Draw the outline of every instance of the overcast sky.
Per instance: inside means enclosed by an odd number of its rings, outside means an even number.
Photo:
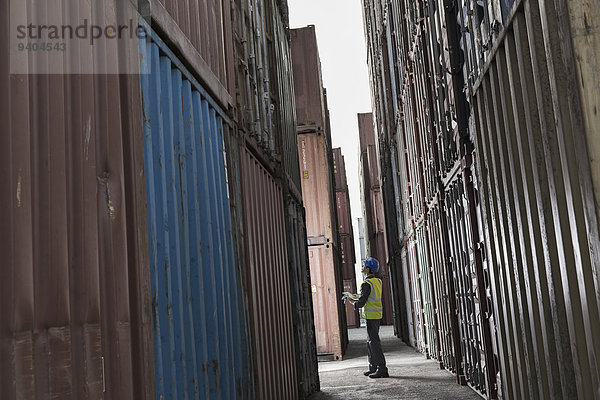
[[[358,219],[362,214],[359,191],[358,165],[359,147],[357,113],[371,112],[371,102],[362,14],[362,5],[360,0],[288,0],[290,16],[290,27],[294,28],[315,25],[322,70],[324,86],[327,90],[331,123],[333,147],[341,147],[346,164],[356,249],[356,260],[360,264],[360,250],[358,246]],[[362,282],[362,277],[357,275],[358,281]]]

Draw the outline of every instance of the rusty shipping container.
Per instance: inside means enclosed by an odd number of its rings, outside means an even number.
[[[298,390],[291,302],[285,223],[285,213],[281,186],[267,169],[244,146],[240,146],[239,155],[239,168],[245,238],[244,250],[245,256],[244,284],[248,298],[252,349],[255,379],[255,394],[257,398],[298,398]],[[265,336],[271,339],[265,341]]]
[[[73,75],[29,73],[36,63],[52,63],[57,60],[46,53],[32,57],[32,64],[24,63],[22,74],[11,74],[10,38],[11,16],[20,10],[28,16],[53,16],[64,10],[59,6],[49,10],[44,2],[25,3],[4,1],[0,1],[0,20],[3,39],[0,44],[0,120],[3,128],[0,137],[0,181],[5,189],[0,197],[0,250],[2,257],[0,265],[0,385],[4,399],[63,398],[154,398],[152,342],[144,203],[145,199],[139,85],[139,77],[99,74],[93,75],[83,68],[99,61],[126,62],[128,49],[118,47],[98,48],[65,58],[60,65]],[[83,14],[91,12],[89,3],[77,10]]]
[[[275,0],[258,0],[246,1],[236,0],[231,2],[232,15],[234,71],[235,80],[234,115],[236,130],[228,145],[231,156],[230,170],[232,182],[239,182],[241,194],[236,192],[236,211],[241,222],[236,233],[245,244],[239,251],[245,255],[243,268],[248,296],[254,300],[250,324],[254,351],[254,364],[257,398],[305,398],[319,389],[319,379],[316,367],[316,349],[308,255],[306,247],[306,217],[304,213],[296,131],[295,102],[292,73],[292,61],[287,12],[287,2]],[[263,210],[264,204],[258,204],[260,189],[253,187],[252,178],[246,170],[250,166],[265,182],[260,187],[276,186],[276,197],[284,209],[283,218],[285,235],[278,234],[279,217],[271,215],[281,206],[273,205],[274,210]],[[282,321],[287,321],[283,328],[291,337],[291,342],[284,336],[274,352],[267,351],[260,332],[276,330]],[[263,310],[267,305],[264,295],[260,293],[265,282],[271,282],[279,310],[289,310],[273,318],[267,318]],[[279,278],[271,277],[261,269],[272,262],[261,258],[272,251],[281,252],[275,262],[279,268],[287,267],[278,272]],[[284,360],[286,370],[277,379],[277,385],[269,384],[269,369],[276,364],[275,359]],[[288,332],[285,327],[288,321],[292,330]],[[274,236],[261,231],[275,231]],[[287,285],[284,291],[280,285]]]
[[[309,247],[309,260],[311,268],[311,275],[317,348],[319,354],[331,354],[336,360],[342,357],[344,350],[344,338],[346,328],[343,324],[343,306],[340,301],[342,289],[342,277],[339,259],[339,249],[336,240],[338,234],[335,228],[337,221],[337,216],[334,210],[330,194],[333,189],[331,175],[326,156],[327,150],[323,136],[319,136],[311,134],[300,134],[298,138],[298,145],[301,159],[300,166],[303,177],[302,191],[306,212],[306,226],[307,240]]]

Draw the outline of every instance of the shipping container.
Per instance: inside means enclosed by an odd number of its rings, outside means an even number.
[[[315,28],[312,24],[306,27],[290,30],[292,57],[294,80],[294,88],[298,133],[317,132],[325,131],[327,128],[327,123],[326,108],[323,87],[321,68],[317,44]]]
[[[341,275],[335,267],[334,262],[336,250],[329,244],[324,245],[311,245],[308,249],[311,274],[311,286],[313,297],[315,332],[318,356],[323,359],[341,360],[345,350],[344,338],[346,327],[341,324],[344,307],[341,301],[342,294],[338,284],[341,280]]]
[[[600,326],[597,272],[599,263],[598,218],[598,144],[594,110],[596,79],[591,71],[598,68],[598,33],[588,30],[587,16],[598,15],[598,5],[576,1],[568,4],[563,2],[525,1],[515,3],[508,14],[502,8],[503,28],[491,38],[493,46],[466,67],[472,75],[469,91],[472,108],[472,130],[479,158],[476,166],[481,183],[480,195],[485,236],[485,250],[491,267],[492,289],[497,302],[495,311],[501,347],[500,362],[503,392],[508,397],[596,398],[600,396],[600,347],[597,332]],[[475,23],[483,30],[490,24],[484,19]],[[463,44],[473,47],[473,39]]]
[[[144,121],[144,144],[150,272],[152,304],[156,385],[157,396],[166,398],[195,397],[248,397],[252,393],[246,308],[241,292],[241,278],[232,240],[230,207],[226,176],[223,141],[230,129],[226,114],[155,34],[149,39],[140,40],[140,52],[143,70],[150,73],[142,75],[141,86]]]
[[[325,138],[321,135],[307,134],[300,134],[298,138],[298,147],[302,177],[302,191],[306,212],[307,235],[309,244],[334,244],[336,235],[337,215],[335,204],[331,202],[331,194],[333,190],[329,165],[327,161],[327,150]]]
[[[5,189],[0,197],[0,250],[2,257],[0,268],[0,385],[4,399],[63,398],[154,398],[152,340],[145,214],[144,164],[138,76],[79,73],[92,63],[127,61],[121,47],[100,48],[71,55],[60,64],[74,74],[11,74],[10,40],[11,12],[26,11],[30,17],[65,12],[60,4],[48,10],[46,4],[2,1],[0,15],[3,39],[0,44],[0,120],[3,128],[0,137],[0,181]],[[55,62],[44,52],[34,58],[40,63]],[[83,4],[77,12],[91,12],[90,4]],[[25,59],[24,68],[34,68]]]
[[[253,352],[255,394],[256,398],[298,398],[298,390],[290,286],[290,277],[285,226],[285,213],[281,186],[261,163],[243,144],[239,151],[239,177],[241,186],[245,245],[244,244],[245,260],[244,285],[247,295],[250,325],[250,336]]]
[[[425,221],[416,227],[414,237],[415,238],[416,264],[422,303],[423,315],[423,329],[425,337],[425,354],[428,358],[432,358],[439,361],[439,345],[438,332],[435,309],[436,309],[435,294],[435,288],[432,284],[432,278],[428,243],[426,238],[427,232]]]
[[[346,191],[348,190],[346,170],[344,157],[342,153],[341,148],[333,148],[333,163],[334,175],[335,187],[336,191]]]
[[[416,244],[413,233],[406,243],[407,253],[405,263],[406,261],[407,270],[410,275],[410,279],[408,281],[410,285],[413,327],[413,340],[411,344],[414,349],[422,353],[426,354],[427,346],[427,338],[425,334],[423,298],[420,282],[416,249]]]
[[[342,276],[344,280],[355,279],[356,275],[355,270],[355,263],[356,263],[354,251],[353,239],[350,235],[340,236],[340,247],[339,245],[342,268]]]
[[[313,310],[310,270],[306,241],[305,214],[304,207],[289,197],[286,203],[286,236],[288,240],[288,260],[290,272],[290,286],[294,335],[296,350],[296,366],[300,398],[304,399],[320,389],[319,380]]]
[[[220,105],[226,108],[232,104],[232,95],[235,91],[234,80],[234,72],[231,12],[231,2],[223,0],[193,1],[184,1],[178,2],[170,0],[139,0],[138,6],[143,17],[169,42],[171,49],[182,56],[182,62],[189,66],[192,74],[198,78]]]
[[[342,192],[338,191],[336,194],[337,223],[337,229],[340,235],[351,235],[352,231],[351,221],[350,216],[350,209],[348,194],[346,191]]]
[[[339,255],[339,248],[336,244],[338,233],[335,229],[337,222],[337,216],[330,194],[333,190],[330,169],[328,168],[326,143],[323,135],[301,134],[298,138],[298,146],[300,154],[300,166],[303,176],[302,193],[306,211],[306,231],[309,248],[309,263],[310,263],[317,349],[319,355],[332,355],[334,359],[340,359],[343,354],[345,346],[344,342],[346,328],[342,320],[343,306],[340,301],[343,286]]]
[[[441,204],[429,210],[427,221],[427,240],[429,245],[430,257],[433,278],[432,283],[432,288],[435,294],[436,302],[435,312],[437,320],[437,326],[439,345],[439,361],[442,367],[456,374],[459,379],[463,375],[462,353],[459,341],[458,322],[456,311],[457,300],[455,295],[454,282],[451,278],[452,274],[449,253],[449,247],[447,231],[447,223],[444,208]]]

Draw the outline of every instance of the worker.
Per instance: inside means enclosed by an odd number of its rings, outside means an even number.
[[[367,276],[361,286],[360,297],[354,304],[355,311],[362,307],[362,316],[366,320],[367,328],[367,346],[369,366],[369,370],[363,373],[371,378],[387,378],[389,375],[379,336],[379,330],[383,316],[382,299],[382,280],[375,276],[379,270],[379,262],[374,258],[368,258],[363,262],[362,273]]]

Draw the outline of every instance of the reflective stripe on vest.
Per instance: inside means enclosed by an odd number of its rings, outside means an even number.
[[[381,299],[382,291],[382,283],[381,279],[377,278],[370,278],[365,281],[370,285],[371,289],[369,296],[365,305],[362,312],[363,318],[368,319],[381,319],[383,316],[383,311]]]

